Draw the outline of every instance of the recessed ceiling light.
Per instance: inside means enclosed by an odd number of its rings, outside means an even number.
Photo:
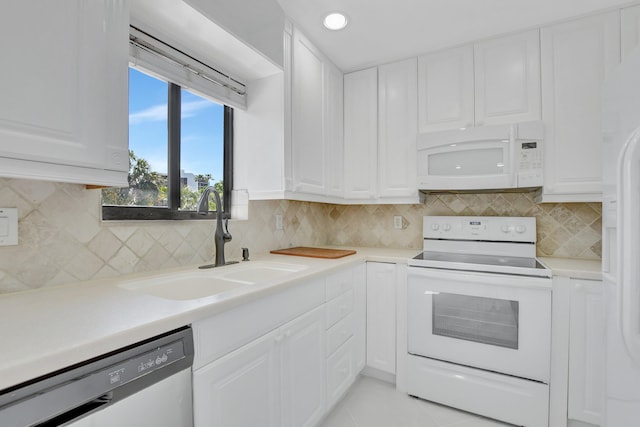
[[[348,22],[347,16],[342,13],[334,12],[326,15],[323,21],[323,25],[330,30],[340,30],[346,27]]]

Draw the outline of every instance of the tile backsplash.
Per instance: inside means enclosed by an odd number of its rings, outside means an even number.
[[[422,248],[422,217],[426,215],[489,216],[536,216],[537,232],[537,256],[544,256],[595,259],[601,259],[601,203],[555,203],[535,204],[533,193],[482,193],[480,194],[447,194],[427,195],[424,204],[407,205],[331,205],[327,207],[331,231],[326,238],[329,245],[377,246],[399,248]],[[403,229],[393,229],[393,218],[397,215],[403,216]]]
[[[0,178],[0,207],[18,207],[20,245],[0,247],[0,293],[32,289],[84,280],[212,261],[214,252],[213,237],[216,221],[192,221],[100,222],[100,190],[87,190],[82,185]],[[535,204],[532,194],[500,193],[489,194],[428,195],[424,204],[410,205],[336,205],[280,200],[250,202],[248,221],[230,221],[229,228],[234,239],[226,245],[227,259],[240,259],[242,247],[249,247],[252,254],[263,253],[275,248],[303,245],[377,246],[421,249],[422,215],[469,215],[536,216],[538,229],[538,255],[594,259],[601,258],[601,205],[597,203],[551,204]],[[393,228],[393,215],[402,215],[405,227],[401,231]],[[283,230],[276,230],[275,214],[283,215]]]

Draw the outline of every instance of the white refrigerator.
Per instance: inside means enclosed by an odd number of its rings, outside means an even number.
[[[603,272],[606,312],[605,397],[603,419],[603,427],[627,427],[640,426],[640,49],[636,49],[623,63],[608,76],[603,88]]]

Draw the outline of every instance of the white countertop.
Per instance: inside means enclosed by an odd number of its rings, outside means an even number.
[[[5,320],[0,323],[0,336],[4,340],[0,358],[0,390],[183,326],[251,301],[327,274],[339,269],[366,261],[404,263],[421,251],[414,249],[354,248],[357,254],[334,260],[267,254],[251,259],[306,265],[306,270],[289,274],[286,278],[249,286],[244,286],[232,291],[204,298],[189,300],[171,300],[122,289],[116,285],[125,281],[194,270],[197,265],[153,272],[85,282],[12,294],[0,295],[0,312]],[[599,262],[556,258],[542,258],[543,262],[557,275],[596,280],[601,278]]]
[[[0,323],[0,336],[4,340],[0,357],[0,390],[123,347],[235,307],[344,267],[368,261],[403,263],[421,251],[417,250],[354,248],[357,254],[333,260],[269,254],[256,256],[254,260],[266,260],[294,264],[304,264],[307,268],[300,272],[289,274],[287,278],[239,288],[233,291],[194,300],[169,300],[119,288],[116,284],[133,279],[192,270],[198,266],[183,267],[162,271],[91,281],[0,296],[0,312],[4,321]]]
[[[539,260],[552,270],[553,275],[573,278],[577,279],[598,280],[602,280],[601,265],[601,260],[595,260],[573,259],[568,258],[540,257]]]

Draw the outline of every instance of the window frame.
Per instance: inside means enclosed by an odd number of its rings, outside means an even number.
[[[168,207],[146,206],[132,206],[102,205],[102,221],[138,220],[204,220],[217,219],[217,211],[210,211],[205,215],[201,215],[194,211],[179,210],[180,206],[180,155],[181,133],[181,86],[172,82],[168,82],[168,169],[167,173],[168,187]],[[223,218],[231,219],[231,200],[233,185],[233,108],[224,104],[223,121]]]

